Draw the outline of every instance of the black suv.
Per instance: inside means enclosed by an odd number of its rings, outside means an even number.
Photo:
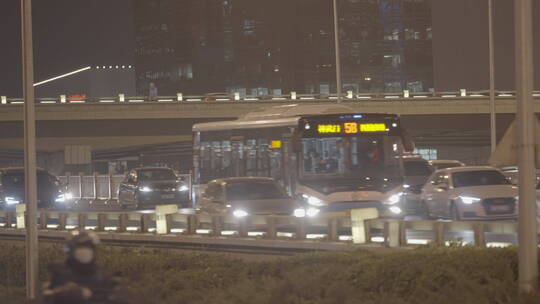
[[[120,204],[124,208],[132,207],[137,209],[150,208],[162,204],[177,204],[184,207],[188,205],[190,198],[189,186],[178,178],[173,170],[169,168],[155,167],[142,167],[130,170],[125,179],[120,185],[118,195]]]
[[[25,173],[24,168],[5,168],[0,170],[0,208],[5,209],[14,209],[17,204],[25,203]],[[37,169],[38,208],[57,208],[64,209],[69,202],[71,197],[65,190],[56,177],[45,170],[41,169]]]

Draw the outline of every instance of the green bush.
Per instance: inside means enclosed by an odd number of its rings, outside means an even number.
[[[102,248],[98,257],[101,266],[109,271],[122,273],[124,290],[131,303],[233,303],[238,304],[289,303],[294,304],[371,303],[458,303],[462,304],[503,303],[540,303],[540,294],[521,299],[517,292],[517,256],[515,248],[497,249],[486,249],[456,246],[447,248],[424,248],[380,254],[365,251],[349,252],[328,252],[298,255],[293,257],[263,262],[247,262],[222,255]],[[0,274],[0,298],[22,299],[24,292],[24,248],[0,244]],[[40,251],[41,279],[47,280],[46,265],[53,262],[62,262],[63,256],[60,247],[47,247]]]

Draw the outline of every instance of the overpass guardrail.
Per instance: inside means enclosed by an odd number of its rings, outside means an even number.
[[[337,100],[337,94],[298,94],[294,91],[289,94],[279,95],[252,95],[242,96],[238,93],[226,94],[217,94],[195,95],[184,96],[182,93],[177,93],[176,96],[160,96],[156,97],[140,96],[127,96],[121,93],[117,96],[103,97],[70,97],[65,95],[61,95],[57,97],[43,98],[36,98],[36,103],[45,105],[50,104],[106,104],[115,103],[130,104],[147,103],[210,102],[259,102],[269,101],[274,102],[278,101],[289,102],[306,102],[318,100]],[[446,100],[450,99],[471,98],[489,98],[489,91],[469,91],[462,89],[458,91],[442,92],[412,92],[405,90],[401,92],[391,93],[354,93],[350,91],[342,95],[343,100],[348,101],[377,100],[397,100],[420,99],[442,99]],[[19,105],[24,103],[23,98],[9,98],[6,96],[0,96],[0,105]],[[496,91],[494,96],[498,99],[506,99],[515,97],[515,91]],[[532,97],[540,97],[540,91],[534,91]]]
[[[93,230],[109,234],[113,238],[121,240],[123,236],[143,235],[148,236],[168,236],[167,240],[177,238],[199,236],[208,237],[208,241],[228,239],[252,239],[255,247],[258,240],[274,240],[326,242],[360,244],[378,244],[383,247],[397,248],[425,244],[443,246],[456,242],[478,246],[503,246],[515,244],[517,240],[517,223],[509,221],[505,222],[448,222],[420,220],[416,221],[409,221],[375,218],[365,218],[360,210],[353,210],[350,216],[329,216],[323,215],[313,218],[299,218],[288,216],[259,216],[255,215],[240,219],[226,215],[218,215],[160,211],[157,207],[155,212],[85,212],[39,211],[37,219],[38,227],[41,231]],[[20,205],[16,211],[0,211],[0,232],[19,231],[25,228],[26,216],[24,205]]]

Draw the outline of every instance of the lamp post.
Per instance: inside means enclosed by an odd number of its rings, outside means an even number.
[[[337,99],[337,103],[341,102],[342,87],[341,82],[341,68],[340,57],[339,28],[338,24],[339,20],[338,19],[337,0],[333,0],[334,27],[335,43],[335,55],[336,77]]]
[[[37,298],[38,282],[38,245],[36,215],[37,211],[36,160],[35,135],[35,112],[33,78],[34,80],[33,65],[32,19],[32,0],[21,0],[21,19],[23,82],[24,110],[24,156],[25,178],[25,199],[27,220],[26,227],[26,295],[29,300],[33,300]]]
[[[489,91],[490,97],[490,129],[491,149],[491,153],[495,153],[497,141],[496,124],[496,117],[495,94],[495,76],[494,53],[494,46],[493,23],[493,0],[488,0],[489,37],[489,75],[490,87]]]
[[[533,53],[532,16],[532,0],[515,0],[514,4],[515,24],[515,58],[517,117],[518,155],[519,185],[519,222],[518,226],[519,246],[518,250],[519,266],[519,290],[523,293],[534,293],[538,287],[538,261],[536,209],[535,142],[535,122],[534,105],[532,101],[533,81]]]

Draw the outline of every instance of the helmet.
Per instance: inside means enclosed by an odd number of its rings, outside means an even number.
[[[69,237],[64,249],[67,254],[72,254],[74,250],[78,247],[89,247],[95,249],[99,242],[99,238],[95,232],[91,231],[73,231]]]

